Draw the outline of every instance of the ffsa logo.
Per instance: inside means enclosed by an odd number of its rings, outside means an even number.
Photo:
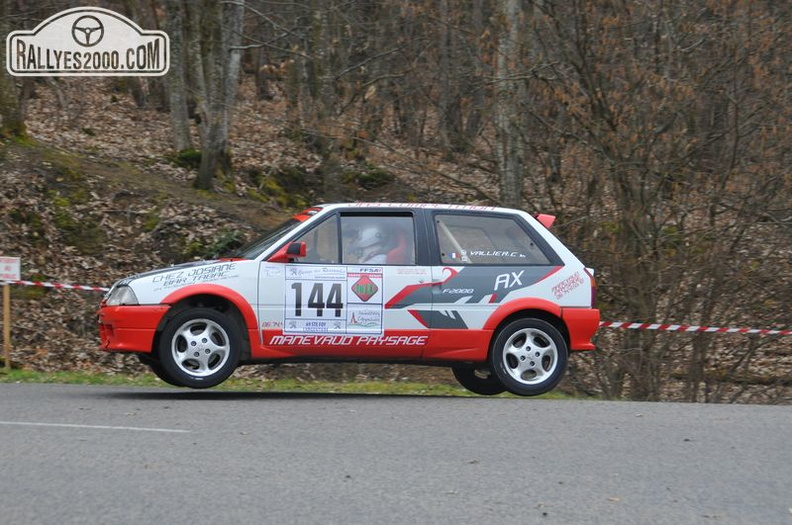
[[[78,7],[59,12],[44,21],[31,31],[13,31],[6,38],[6,67],[10,74],[17,76],[160,76],[168,72],[170,59],[168,35],[162,31],[144,31],[136,23],[113,11],[97,7]]]

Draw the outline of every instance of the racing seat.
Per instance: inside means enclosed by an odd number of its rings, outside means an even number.
[[[386,264],[414,264],[414,251],[412,248],[412,243],[408,242],[406,233],[400,228],[399,228],[394,231],[396,242],[396,246],[386,253]]]

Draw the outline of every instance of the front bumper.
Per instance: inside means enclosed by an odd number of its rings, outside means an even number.
[[[150,305],[148,306],[103,306],[98,313],[99,332],[102,350],[118,352],[152,352],[154,339],[157,328],[170,307],[169,305]]]

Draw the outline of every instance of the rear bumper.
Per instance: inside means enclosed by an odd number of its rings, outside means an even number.
[[[170,307],[169,305],[153,305],[149,306],[128,306],[102,307],[98,313],[99,332],[102,350],[118,352],[152,352],[155,333],[160,322]]]
[[[570,349],[576,351],[594,350],[595,346],[591,341],[599,327],[600,315],[599,310],[595,309],[581,308],[566,308],[562,310],[562,317],[568,329],[570,342]]]

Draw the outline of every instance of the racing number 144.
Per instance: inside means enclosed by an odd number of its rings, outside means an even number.
[[[341,313],[344,306],[342,299],[342,291],[340,282],[331,284],[326,299],[324,293],[324,283],[320,282],[314,282],[308,297],[307,307],[316,309],[316,317],[323,317],[324,309],[334,309],[335,313],[335,317],[341,317]],[[300,318],[303,314],[303,282],[295,282],[290,286],[295,292],[295,316]]]

